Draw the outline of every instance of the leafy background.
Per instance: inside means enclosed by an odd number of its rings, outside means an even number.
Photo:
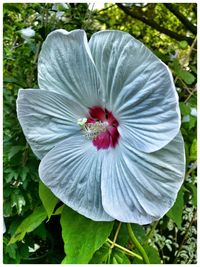
[[[196,3],[168,4],[157,3],[145,4],[107,4],[101,9],[95,9],[92,4],[49,4],[14,4],[8,3],[3,6],[4,24],[4,47],[3,51],[4,55],[3,69],[4,81],[4,180],[3,188],[4,196],[3,208],[6,231],[3,238],[4,250],[4,263],[53,263],[143,263],[140,253],[134,245],[129,236],[126,225],[118,222],[110,223],[96,223],[76,213],[58,201],[44,185],[39,181],[38,172],[38,161],[27,144],[16,116],[16,99],[19,88],[37,88],[37,60],[41,45],[48,33],[59,28],[63,28],[69,31],[78,28],[84,28],[87,33],[88,38],[95,32],[102,29],[118,29],[128,32],[144,43],[162,60],[169,66],[172,72],[179,97],[182,120],[181,130],[185,141],[186,159],[187,166],[184,184],[172,209],[160,220],[150,225],[142,226],[131,224],[137,238],[145,250],[151,263],[196,263],[196,237],[197,233],[196,224],[197,190],[196,186],[197,144],[197,106],[196,85],[197,69],[196,20],[197,7]],[[35,36],[26,40],[22,36],[20,31],[30,26],[35,30]]]

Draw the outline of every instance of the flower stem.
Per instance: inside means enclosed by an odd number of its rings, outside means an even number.
[[[107,243],[108,241],[112,246],[114,243],[114,246],[120,249],[129,255],[137,258],[141,260],[143,259],[141,256],[127,249],[122,246],[119,245],[115,243],[109,239],[107,239]]]
[[[139,242],[136,237],[134,233],[130,224],[129,222],[127,225],[128,232],[131,239],[135,246],[140,252],[143,258],[143,260],[146,264],[150,264],[149,258],[148,257],[144,249]]]
[[[117,229],[113,240],[113,245],[112,243],[111,248],[113,248],[114,247],[119,233],[122,223],[120,222]]]

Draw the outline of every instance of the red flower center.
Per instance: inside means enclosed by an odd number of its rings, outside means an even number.
[[[99,106],[95,106],[89,109],[90,118],[89,116],[87,120],[84,125],[84,132],[85,130],[87,136],[91,139],[94,145],[95,146],[96,146],[98,150],[101,149],[106,149],[110,147],[114,148],[118,143],[119,138],[120,136],[117,128],[119,124],[115,117],[113,116],[112,112]]]

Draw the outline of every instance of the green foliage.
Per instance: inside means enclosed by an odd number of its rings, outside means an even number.
[[[143,243],[145,240],[145,234],[146,234],[143,226],[136,224],[131,224],[131,226],[136,236],[139,241],[139,242]]]
[[[191,84],[195,81],[195,76],[189,72],[185,70],[181,67],[181,65],[178,60],[175,59],[171,65],[170,66],[173,71],[174,71],[177,76],[178,77],[184,81],[185,83],[190,85]]]
[[[193,205],[195,206],[193,207],[197,207],[197,188],[195,184],[189,183],[191,184],[186,185],[188,188],[190,195],[191,193],[192,199],[191,200]]]
[[[190,148],[190,160],[193,161],[197,160],[197,139],[195,138],[192,143],[191,147]]]
[[[84,264],[88,263],[91,259],[94,252],[100,248],[106,240],[110,234],[113,226],[113,222],[95,222],[77,213],[71,209],[67,207],[65,207],[62,212],[61,217],[62,234],[65,245],[65,250],[66,256],[62,263],[67,264],[84,263]]]
[[[105,243],[103,246],[94,253],[92,258],[89,263],[92,264],[96,264],[107,263],[109,258],[110,258],[110,248],[109,244]]]
[[[47,213],[49,220],[53,212],[55,207],[59,200],[55,197],[51,191],[40,181],[39,186],[39,195],[43,205]]]
[[[32,214],[25,218],[19,226],[9,242],[9,244],[12,244],[18,241],[20,241],[24,238],[25,234],[31,232],[35,229],[46,219],[47,215],[45,209],[41,206],[35,209]]]
[[[112,254],[111,261],[112,264],[131,264],[130,260],[129,260],[128,256],[127,256],[122,252],[116,249],[115,249]]]
[[[4,3],[3,11],[4,21],[3,73],[4,87],[3,91],[4,103],[4,141],[4,173],[3,194],[4,202],[3,209],[7,231],[4,235],[3,241],[4,249],[4,263],[14,264],[25,263],[35,263],[34,258],[38,258],[37,263],[62,263],[123,264],[140,264],[144,262],[133,255],[133,253],[140,255],[130,238],[127,229],[126,224],[122,224],[116,237],[119,222],[109,223],[92,222],[68,208],[64,204],[59,206],[57,198],[41,182],[39,185],[38,169],[39,161],[33,154],[25,139],[16,115],[16,99],[19,88],[37,88],[37,62],[42,43],[50,31],[60,28],[64,28],[69,31],[78,28],[85,28],[89,39],[94,32],[103,29],[116,29],[126,31],[140,40],[147,46],[162,60],[169,66],[172,72],[179,97],[181,114],[181,131],[185,140],[186,162],[186,173],[185,180],[174,205],[168,213],[158,222],[151,225],[143,226],[132,224],[132,228],[136,237],[144,248],[152,264],[163,263],[196,263],[196,218],[197,196],[196,176],[197,156],[197,96],[196,92],[197,68],[197,49],[194,32],[167,8],[166,4],[159,3],[137,4],[124,4],[129,10],[138,15],[137,19],[127,15],[117,4],[106,4],[103,10],[88,10],[88,4],[70,3],[72,4]],[[197,7],[195,3],[172,4],[193,25],[197,25],[196,11]],[[144,23],[144,19],[153,21],[162,27],[183,36],[182,40],[172,38],[156,26],[150,26]],[[22,36],[20,30],[31,26],[36,35],[26,41]],[[39,250],[31,252],[30,247],[33,251],[36,244],[43,244]],[[47,250],[52,255],[45,259],[42,255],[46,253]],[[117,246],[112,246],[114,238]],[[55,240],[53,249],[51,239]],[[59,222],[61,216],[61,227]]]
[[[170,210],[169,212],[168,210],[167,216],[169,217],[175,222],[179,229],[181,228],[182,220],[182,214],[184,205],[184,201],[183,196],[184,198],[184,194],[183,190],[180,190],[178,194],[177,198],[173,206]]]
[[[148,245],[147,247],[147,245],[145,246],[144,247],[144,248],[146,252],[148,257],[151,264],[160,264],[161,262],[160,256],[158,251],[159,250],[155,248]],[[133,261],[134,264],[141,264],[141,261],[139,259],[135,258]]]
[[[149,258],[151,264],[160,264],[161,262],[160,256],[158,250],[150,246],[145,246],[147,247],[144,247],[147,254]]]
[[[187,49],[188,47],[188,42],[186,41],[180,41],[179,43],[179,47],[182,49]]]
[[[19,245],[15,244],[17,243],[11,244],[9,244],[9,242],[8,238],[4,237],[3,240],[4,248],[4,263],[9,264],[7,263],[12,263],[19,264],[21,258],[28,257],[29,252],[28,251],[28,246],[25,246],[27,245],[22,243]]]

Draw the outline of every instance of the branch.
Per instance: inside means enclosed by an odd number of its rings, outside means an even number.
[[[105,8],[99,10],[98,13],[104,12],[105,11],[113,7],[114,6],[116,5],[114,4],[112,5],[111,5]]]
[[[119,233],[122,223],[120,221],[114,237],[112,247],[111,245],[111,249],[114,247]]]
[[[120,3],[116,3],[118,4],[116,5],[128,15],[132,17],[133,18],[137,19],[141,21],[147,25],[150,26],[160,32],[165,34],[170,37],[178,41],[183,41],[183,40],[187,41],[190,46],[193,42],[193,38],[187,37],[183,35],[177,34],[177,33],[167,29],[159,25],[159,24],[152,20],[150,20],[145,17],[141,14],[137,14],[137,13],[132,11],[128,8],[124,6]]]
[[[196,91],[197,93],[197,90],[196,85],[195,87],[189,95],[184,102],[185,103],[189,102],[188,101],[192,96]]]
[[[195,26],[181,13],[179,11],[177,7],[170,3],[164,3],[165,7],[178,18],[180,22],[182,22],[184,26],[194,34],[196,35],[197,34],[197,30],[196,26]]]

